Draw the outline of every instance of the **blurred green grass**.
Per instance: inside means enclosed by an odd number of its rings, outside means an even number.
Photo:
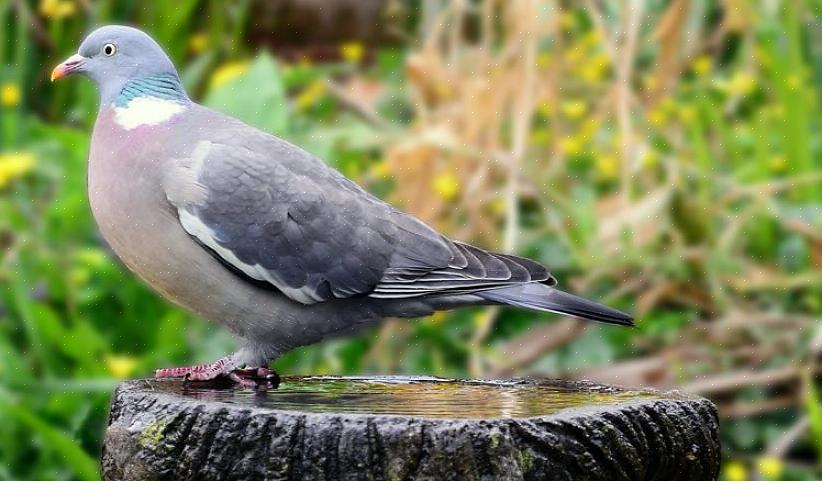
[[[494,35],[480,33],[488,2],[473,1],[464,12],[447,2],[385,2],[398,10],[399,41],[372,43],[355,37],[338,39],[319,56],[312,50],[268,50],[252,31],[261,2],[0,0],[0,417],[0,480],[97,480],[96,462],[110,394],[118,379],[149,375],[154,368],[208,361],[234,349],[228,334],[164,302],[130,275],[108,251],[96,231],[85,197],[85,165],[90,132],[96,112],[96,93],[86,81],[47,83],[49,68],[76,49],[85,32],[95,25],[124,22],[142,27],[168,48],[190,92],[204,103],[306,147],[376,193],[399,204],[452,235],[493,248],[510,248],[546,263],[571,288],[639,313],[638,330],[589,327],[516,311],[464,310],[413,322],[392,322],[359,338],[330,341],[286,354],[273,365],[282,373],[404,372],[449,376],[517,374],[590,377],[635,360],[666,360],[662,376],[634,378],[619,370],[622,382],[682,386],[710,376],[793,366],[800,370],[818,366],[822,301],[822,148],[819,135],[822,1],[692,2],[644,2],[641,14],[608,4],[598,9],[538,1],[516,1],[492,23]],[[725,479],[819,480],[820,424],[814,376],[797,376],[780,386],[746,384],[729,392],[706,391],[724,408]],[[782,453],[769,452],[788,428],[807,415],[811,428]],[[537,28],[512,14],[518,8],[536,8]],[[466,39],[450,38],[446,27],[464,21]],[[629,43],[633,15],[641,15],[635,47]],[[756,410],[785,398],[782,408]],[[729,319],[748,320],[740,331]]]

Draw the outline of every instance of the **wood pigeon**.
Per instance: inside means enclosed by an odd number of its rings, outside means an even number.
[[[126,266],[167,299],[231,330],[242,341],[240,350],[211,364],[157,370],[156,377],[183,377],[196,382],[225,377],[246,386],[273,375],[267,364],[291,349],[375,325],[386,317],[412,318],[468,305],[504,305],[563,314],[612,324],[633,325],[629,315],[556,289],[556,280],[544,266],[525,258],[490,252],[446,237],[419,220],[385,203],[301,148],[192,101],[185,92],[176,69],[161,47],[144,32],[127,26],[105,26],[94,31],[82,43],[77,53],[53,69],[52,80],[75,74],[87,75],[98,87],[101,99],[89,153],[88,182],[91,209],[104,237]]]

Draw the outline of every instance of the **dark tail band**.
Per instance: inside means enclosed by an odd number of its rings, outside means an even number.
[[[541,311],[545,311],[568,315],[583,319],[626,326],[634,326],[632,316],[604,305],[559,290],[540,283],[531,283],[511,287],[477,292],[476,295],[494,303]]]

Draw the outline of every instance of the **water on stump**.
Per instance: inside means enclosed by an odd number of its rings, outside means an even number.
[[[210,388],[174,381],[141,380],[123,383],[116,392],[104,441],[102,468],[104,480],[464,480],[715,480],[718,475],[720,454],[716,408],[706,399],[668,392],[624,390],[582,382],[536,381],[459,381],[414,377],[286,377],[277,389],[262,391]]]

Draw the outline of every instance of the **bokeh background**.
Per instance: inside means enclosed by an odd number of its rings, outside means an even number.
[[[479,309],[440,314],[417,321],[391,321],[357,338],[331,341],[289,353],[273,364],[280,373],[418,373],[445,376],[545,376],[680,389],[708,396],[721,407],[725,456],[723,480],[822,480],[822,411],[815,385],[822,370],[822,154],[818,84],[822,78],[822,0],[626,0],[621,2],[538,0],[180,0],[174,1],[0,0],[0,480],[96,480],[100,441],[111,391],[120,379],[150,375],[154,368],[213,360],[234,349],[234,340],[225,332],[164,302],[131,276],[110,253],[94,227],[85,195],[86,155],[98,97],[89,82],[77,78],[52,85],[47,77],[54,64],[73,53],[91,27],[117,22],[140,26],[167,48],[194,99],[306,147],[371,190],[458,239],[535,258],[548,265],[567,288],[636,313],[638,329],[622,329],[513,310]]]

